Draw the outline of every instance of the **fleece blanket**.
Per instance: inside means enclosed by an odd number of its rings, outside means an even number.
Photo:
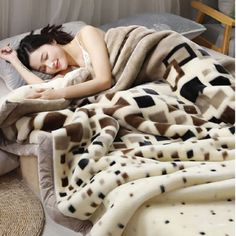
[[[87,224],[87,220],[94,223],[88,235],[102,236],[110,235],[234,235],[234,214],[232,208],[234,197],[234,84],[233,78],[221,65],[195,44],[176,33],[170,31],[156,32],[142,27],[132,26],[112,29],[107,32],[106,39],[111,61],[114,85],[111,89],[103,93],[68,104],[63,101],[48,101],[37,100],[37,108],[35,100],[23,99],[17,102],[17,89],[11,97],[6,98],[3,106],[7,114],[0,120],[3,140],[15,140],[22,143],[37,143],[37,135],[50,132],[49,141],[53,141],[49,155],[53,161],[54,192],[58,209],[66,216],[78,219]],[[20,112],[21,117],[14,115],[8,109],[9,105],[14,114]],[[53,110],[53,104],[58,106]],[[33,89],[28,87],[23,89]]]

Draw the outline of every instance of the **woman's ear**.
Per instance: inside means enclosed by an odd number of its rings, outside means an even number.
[[[54,45],[57,45],[57,43],[55,39],[52,40],[54,41],[50,44]]]

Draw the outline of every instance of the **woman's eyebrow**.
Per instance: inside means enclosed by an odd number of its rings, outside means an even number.
[[[43,60],[43,53],[41,53],[40,62],[44,61]]]

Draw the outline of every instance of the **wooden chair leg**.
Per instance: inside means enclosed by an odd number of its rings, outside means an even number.
[[[218,47],[212,42],[201,36],[197,39],[194,41],[199,41],[201,45],[208,47],[225,54],[228,54],[229,50],[229,46],[231,34],[232,32],[232,28],[235,24],[235,20],[232,18],[213,8],[199,1],[191,1],[191,6],[197,10],[197,13],[196,22],[202,24],[205,16],[206,15],[216,20],[224,25],[224,36],[223,41],[220,46],[221,47]]]
[[[231,35],[232,29],[232,27],[228,25],[225,25],[224,36],[223,44],[222,49],[222,53],[227,54],[228,54],[229,48],[229,43]]]
[[[197,23],[202,24],[205,16],[205,14],[199,11],[197,12],[196,21]]]

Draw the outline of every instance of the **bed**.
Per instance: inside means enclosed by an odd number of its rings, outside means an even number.
[[[234,59],[202,48],[172,31],[159,31],[136,26],[111,29],[105,34],[113,70],[114,86],[104,93],[75,101],[71,103],[63,99],[51,101],[26,100],[24,95],[37,86],[22,86],[1,98],[0,119],[2,144],[0,149],[20,156],[20,166],[22,174],[28,184],[40,198],[48,214],[58,223],[86,235],[122,235],[126,236],[157,235],[234,235],[234,67]],[[131,50],[131,41],[135,48]],[[122,46],[123,53],[119,53]]]

